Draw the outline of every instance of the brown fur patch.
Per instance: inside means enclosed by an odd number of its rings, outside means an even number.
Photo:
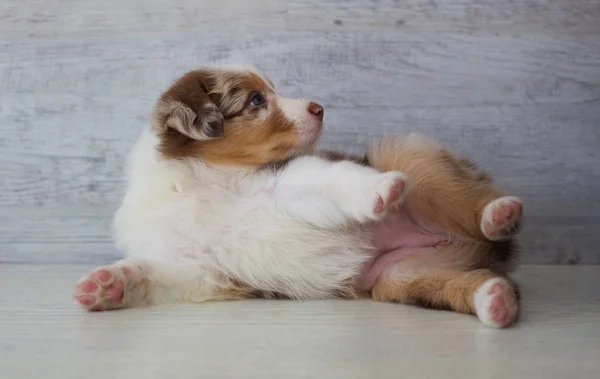
[[[240,116],[226,122],[224,136],[220,139],[194,144],[194,155],[212,163],[252,165],[261,165],[286,158],[291,150],[298,144],[298,137],[294,123],[285,118],[279,109],[275,108],[266,120],[258,120],[251,116]]]
[[[259,165],[286,158],[299,141],[295,124],[286,118],[275,102],[271,101],[262,105],[250,106],[249,102],[254,93],[260,93],[265,99],[273,94],[271,85],[252,72],[213,69],[191,71],[178,80],[162,95],[154,111],[154,126],[161,139],[159,150],[164,157],[177,159],[191,157],[197,157],[211,163],[239,165]],[[174,103],[186,107],[183,112],[177,107],[178,114],[173,115]],[[169,127],[168,120],[180,115],[174,124],[180,127]],[[213,124],[202,123],[209,118]],[[222,122],[217,127],[214,122]],[[195,134],[195,129],[203,129]],[[216,116],[209,112],[218,112]]]
[[[410,192],[407,200],[418,214],[433,225],[450,232],[464,240],[486,240],[480,229],[480,221],[484,206],[492,200],[502,196],[501,191],[495,187],[487,175],[480,172],[471,161],[458,159],[438,144],[419,135],[411,134],[404,138],[386,139],[379,144],[371,147],[368,153],[369,163],[376,168],[385,171],[398,170],[408,175],[410,182]]]
[[[395,278],[393,273],[381,277],[373,288],[372,295],[374,300],[383,301],[393,301],[402,303],[419,305],[431,308],[451,310],[462,313],[475,314],[475,307],[473,301],[476,290],[487,280],[497,276],[489,270],[484,269],[468,271],[446,270],[436,270],[430,267],[430,271],[406,280],[399,280]],[[397,265],[396,270],[402,270],[402,265]]]
[[[288,299],[285,295],[272,291],[265,291],[257,289],[232,278],[225,278],[223,284],[220,285],[215,296],[215,298],[223,300],[246,299],[258,298],[271,299]]]

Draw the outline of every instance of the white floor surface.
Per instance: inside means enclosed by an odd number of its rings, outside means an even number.
[[[600,378],[600,266],[524,266],[516,276],[522,287],[522,311],[518,324],[510,329],[496,330],[485,327],[474,317],[407,306],[361,301],[236,301],[94,313],[83,312],[71,298],[71,285],[92,266],[45,266],[0,264],[0,379],[176,378],[345,378],[369,379],[374,378],[545,378]]]

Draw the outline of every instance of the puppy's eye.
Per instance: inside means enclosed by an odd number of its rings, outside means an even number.
[[[250,101],[250,104],[256,106],[257,106],[261,105],[265,103],[265,100],[263,96],[259,93],[255,93],[252,97]]]

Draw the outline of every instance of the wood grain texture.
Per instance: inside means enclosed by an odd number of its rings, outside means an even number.
[[[596,0],[580,0],[576,2],[545,0],[399,0],[352,0],[348,1],[326,0],[317,2],[296,0],[288,2],[288,8],[292,28],[304,29],[308,24],[311,28],[332,29],[348,28],[353,29],[387,29],[399,31],[408,30],[467,31],[483,27],[489,30],[496,29],[500,31],[515,30],[533,30],[546,26],[555,30],[566,29],[574,29],[585,30],[586,23],[596,21],[600,15],[600,3]]]
[[[480,27],[526,27],[533,24],[567,29],[579,26],[583,23],[594,23],[600,15],[600,3],[596,0],[578,0],[574,2],[566,0],[388,0],[255,0],[251,1],[233,0],[208,1],[204,0],[106,0],[102,2],[87,0],[30,0],[25,4],[19,0],[3,0],[3,10],[0,16],[0,31],[13,32],[62,34],[95,31],[134,31],[191,29],[206,31],[219,31],[225,23],[229,30],[279,30],[334,29],[401,30],[405,28],[448,30],[462,30]]]
[[[267,73],[283,94],[313,98],[325,105],[327,130],[321,146],[357,152],[368,140],[390,134],[414,130],[431,136],[482,163],[504,187],[526,199],[527,222],[523,237],[525,262],[560,263],[600,263],[600,256],[591,252],[600,240],[600,0],[552,0],[316,1],[202,1],[192,0],[30,1],[4,0],[0,12],[0,252],[0,262],[88,262],[113,260],[118,254],[110,242],[110,215],[117,206],[123,189],[123,164],[127,151],[143,127],[155,97],[179,74],[203,64],[252,63]]]
[[[63,34],[96,31],[122,32],[176,29],[209,31],[222,29],[223,25],[236,29],[251,28],[267,29],[272,28],[286,28],[287,8],[286,2],[275,0],[256,0],[252,1],[228,0],[211,1],[203,0],[107,0],[100,2],[89,0],[30,0],[25,4],[18,0],[3,0],[3,11],[0,17],[0,31],[52,34]]]
[[[518,274],[523,300],[519,322],[515,327],[504,330],[488,329],[474,317],[447,312],[425,310],[415,307],[367,301],[267,301],[258,300],[217,302],[185,306],[161,307],[97,313],[83,312],[70,297],[73,282],[93,267],[89,266],[0,265],[0,342],[0,378],[5,379],[145,378],[365,378],[464,378],[561,379],[567,377],[582,379],[597,378],[600,350],[600,266],[525,266]]]

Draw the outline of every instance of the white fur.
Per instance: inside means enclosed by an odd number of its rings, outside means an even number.
[[[294,298],[307,299],[331,297],[357,275],[371,248],[367,240],[368,234],[360,222],[381,218],[384,213],[375,214],[373,209],[378,197],[386,198],[395,181],[405,179],[401,173],[380,173],[374,169],[347,162],[331,162],[315,157],[297,158],[281,171],[265,170],[254,172],[245,167],[211,166],[199,160],[164,160],[156,151],[157,137],[150,131],[144,131],[131,154],[128,169],[129,186],[122,205],[116,215],[114,224],[117,243],[129,259],[117,264],[137,265],[150,282],[152,290],[142,302],[157,303],[184,301],[202,301],[212,298],[227,276],[260,290],[277,292]]]
[[[234,281],[262,291],[269,291],[300,299],[326,298],[352,289],[349,283],[357,276],[371,249],[369,234],[365,222],[382,218],[386,212],[375,212],[377,202],[387,202],[387,209],[402,201],[402,196],[390,200],[391,191],[398,189],[397,182],[406,180],[401,173],[380,173],[374,169],[349,162],[330,162],[320,158],[307,156],[295,159],[282,169],[257,171],[253,168],[211,165],[197,159],[179,160],[163,158],[157,151],[158,139],[155,128],[143,132],[130,155],[127,168],[128,189],[114,220],[114,231],[117,244],[127,258],[110,266],[100,268],[86,278],[98,283],[97,304],[105,308],[176,302],[201,301],[227,296],[227,288]],[[308,112],[309,101],[285,98],[274,94],[274,102],[289,120],[294,121],[300,140],[298,151],[310,149],[321,133],[321,121]],[[110,304],[111,289],[101,282],[93,274],[99,270],[107,270],[126,290],[121,304]],[[240,71],[259,72],[243,66]],[[76,287],[76,295],[81,296],[80,288]],[[132,275],[124,276],[124,271],[130,271]]]
[[[313,115],[308,112],[309,101],[302,99],[294,99],[281,96],[277,96],[276,101],[277,105],[288,120],[295,122],[301,145],[306,145],[314,143],[320,135],[322,130],[322,122]]]

